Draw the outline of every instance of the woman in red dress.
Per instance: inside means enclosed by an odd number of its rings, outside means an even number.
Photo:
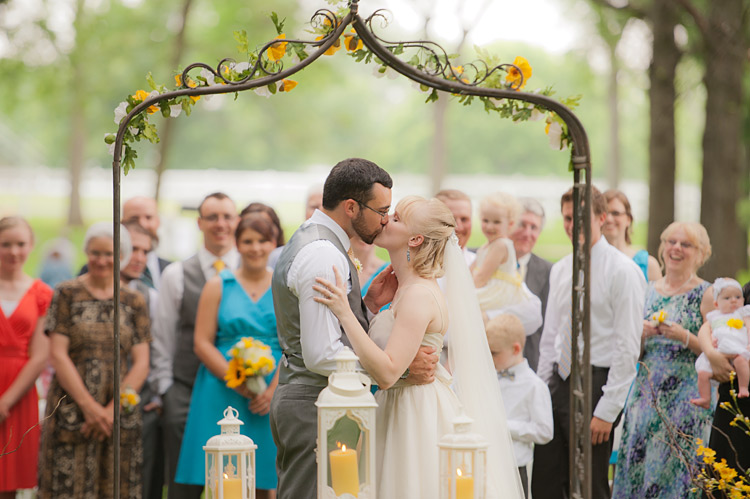
[[[0,220],[0,456],[0,499],[15,498],[17,489],[29,489],[37,486],[37,466],[40,431],[38,427],[34,427],[38,422],[38,400],[35,381],[45,366],[48,358],[49,348],[48,339],[44,333],[44,317],[52,296],[52,290],[40,280],[36,280],[24,273],[23,266],[33,246],[33,233],[27,222],[21,217],[5,217]]]

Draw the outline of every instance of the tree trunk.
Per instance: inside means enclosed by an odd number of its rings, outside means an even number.
[[[165,122],[160,133],[160,146],[157,165],[155,166],[156,178],[156,184],[154,196],[157,201],[159,200],[163,174],[166,169],[173,131],[174,124],[174,119],[168,117]],[[181,25],[175,39],[173,58],[172,57],[170,68],[177,68],[183,55],[185,47],[185,33],[188,15],[193,0],[184,0],[181,12]]]
[[[711,237],[713,256],[701,270],[702,277],[711,280],[719,276],[734,276],[736,272],[747,267],[746,240],[742,239],[737,213],[737,206],[741,196],[743,179],[742,150],[743,89],[742,84],[746,45],[742,24],[743,14],[743,0],[711,0],[709,15],[710,36],[705,39],[705,59],[706,67],[704,81],[707,95],[705,128],[703,138],[703,177],[701,193],[701,221]]]
[[[674,194],[676,161],[675,156],[675,131],[674,104],[676,95],[674,85],[677,64],[681,55],[674,41],[674,27],[676,23],[676,13],[671,2],[656,1],[651,12],[651,26],[653,34],[653,55],[649,70],[650,84],[649,94],[650,102],[650,123],[649,154],[650,175],[649,182],[649,205],[648,252],[653,255],[657,255],[661,231],[674,220]]]
[[[86,139],[85,114],[85,106],[86,100],[83,86],[85,81],[83,73],[82,61],[86,59],[79,54],[82,48],[77,45],[70,57],[71,70],[69,86],[71,98],[70,106],[70,127],[69,158],[70,190],[67,226],[83,226],[83,220],[81,208],[80,185],[82,177]],[[81,30],[84,5],[83,0],[77,0],[76,5],[76,14],[74,25],[77,38]]]
[[[616,53],[618,39],[612,40],[607,40],[610,50],[610,58],[611,64],[609,77],[608,96],[609,119],[610,123],[609,130],[609,157],[607,173],[608,184],[610,188],[618,188],[621,178],[621,162],[619,128],[619,97],[617,77],[619,70],[619,66]]]

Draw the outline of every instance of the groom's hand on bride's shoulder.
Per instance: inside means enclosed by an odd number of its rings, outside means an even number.
[[[435,379],[435,374],[439,358],[435,348],[426,346],[421,346],[418,351],[417,354],[408,369],[408,374],[405,379],[408,383],[416,385],[432,383]]]
[[[364,299],[365,304],[372,313],[376,313],[384,306],[392,301],[398,286],[398,282],[390,264],[385,269],[378,274],[373,280]]]

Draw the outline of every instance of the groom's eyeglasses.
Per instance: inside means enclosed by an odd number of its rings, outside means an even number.
[[[387,210],[385,211],[380,211],[375,209],[360,201],[356,200],[355,201],[362,207],[364,207],[372,211],[377,214],[381,217],[381,220],[384,220],[388,218],[389,214]]]

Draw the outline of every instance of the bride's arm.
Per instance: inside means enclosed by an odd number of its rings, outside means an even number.
[[[434,303],[434,299],[428,295],[429,291],[416,286],[406,291],[399,301],[399,314],[396,319],[385,351],[381,350],[370,338],[354,315],[349,306],[344,285],[339,270],[334,268],[336,276],[336,286],[323,278],[315,278],[319,284],[312,287],[322,295],[314,298],[317,302],[327,305],[338,318],[359,358],[361,364],[382,389],[386,389],[396,382],[415,358],[425,332],[433,316],[433,306],[424,307],[425,303]]]

